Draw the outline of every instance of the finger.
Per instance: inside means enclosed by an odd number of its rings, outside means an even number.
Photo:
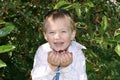
[[[49,57],[52,57],[54,54],[53,50],[52,52],[51,50],[48,54]]]
[[[58,61],[59,57],[59,54],[56,52],[55,51],[53,57],[55,61]]]
[[[72,61],[72,54],[69,52],[68,52],[63,56],[65,56],[66,64],[69,63],[73,62]]]
[[[52,55],[51,58],[54,63],[56,58],[56,53],[54,52],[50,55]]]
[[[70,59],[70,57],[68,53],[66,54],[64,54],[65,60],[67,63]]]
[[[59,54],[56,52],[54,52],[53,58],[52,58],[54,63],[59,63],[60,62],[59,58]]]
[[[60,62],[60,58],[58,53],[56,56],[55,62],[56,60],[56,64],[58,64],[59,66]]]
[[[67,56],[71,58],[73,56],[72,52],[68,52],[67,50],[66,54],[69,55]]]
[[[59,57],[57,53],[55,53],[54,56],[54,62],[58,62],[57,61]]]
[[[65,59],[68,59],[70,57],[70,53],[68,51],[64,51],[64,55]]]
[[[54,52],[52,51],[51,50],[48,54],[48,60],[51,64],[53,62],[54,56]]]
[[[62,54],[61,58],[61,62],[64,63],[68,62],[67,61],[66,54]]]

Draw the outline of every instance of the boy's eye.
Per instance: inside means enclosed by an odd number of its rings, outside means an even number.
[[[67,31],[62,31],[62,33],[67,33]]]
[[[54,32],[49,32],[49,34],[54,34]]]

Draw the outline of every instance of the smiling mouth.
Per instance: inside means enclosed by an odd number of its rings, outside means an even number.
[[[65,43],[63,42],[55,42],[54,45],[58,47],[60,47]]]

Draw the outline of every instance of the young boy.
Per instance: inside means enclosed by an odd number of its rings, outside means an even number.
[[[50,11],[46,16],[46,17],[44,21],[44,36],[45,38],[48,42],[40,46],[37,51],[35,55],[33,68],[31,72],[32,80],[87,80],[86,69],[85,58],[82,51],[85,47],[75,41],[74,40],[76,32],[75,28],[74,23],[70,15],[67,11],[59,9],[55,9],[57,10]]]

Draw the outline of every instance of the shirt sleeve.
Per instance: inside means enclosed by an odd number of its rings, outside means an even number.
[[[54,73],[49,67],[47,61],[47,55],[43,50],[41,47],[39,47],[35,55],[34,60],[33,68],[31,72],[32,80],[52,80],[53,76],[55,75],[55,71]]]
[[[86,67],[86,59],[84,55],[82,50],[78,50],[78,52],[76,58],[75,70],[77,70],[77,72],[79,75],[79,80],[87,80]]]

